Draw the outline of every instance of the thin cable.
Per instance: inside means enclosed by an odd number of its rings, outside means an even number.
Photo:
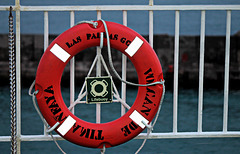
[[[154,121],[151,127],[152,128],[148,128],[147,134],[145,139],[144,140],[142,144],[139,148],[135,153],[136,154],[137,154],[141,151],[145,144],[150,134],[153,129],[153,128],[155,125],[159,116],[159,115],[163,101],[165,94],[165,86],[163,83],[163,91],[162,96],[158,110]]]
[[[51,132],[50,135],[55,143],[59,149],[63,154],[67,154],[67,153],[63,151],[63,150],[60,146],[56,140],[53,136]]]
[[[46,121],[38,108],[37,104],[35,99],[38,92],[39,92],[38,90],[33,92],[32,94],[31,92],[35,84],[35,79],[29,89],[29,92],[28,92],[31,97],[32,95],[33,106],[34,104],[35,109],[37,112],[42,121],[47,128],[48,128],[48,125]],[[56,122],[55,125],[48,129],[47,132],[48,133],[52,132],[60,123],[58,122]]]
[[[75,24],[76,25],[83,24],[84,23],[91,24],[95,27],[93,28],[97,28],[98,24],[97,22],[91,21],[81,21]]]
[[[159,81],[148,84],[138,84],[127,81],[122,79],[114,67],[112,59],[111,51],[110,42],[108,30],[106,23],[103,19],[100,19],[100,22],[101,20],[103,24],[105,29],[107,40],[107,46],[109,61],[110,66],[114,73],[120,81],[130,85],[137,86],[152,86],[158,84],[164,84],[164,81]]]
[[[103,46],[103,42],[104,34],[103,32],[99,33],[101,34],[100,37],[100,47],[102,50]]]
[[[48,129],[48,130],[45,132],[50,133],[51,138],[52,138],[56,145],[63,154],[66,154],[57,142],[55,138],[53,137],[52,132],[58,125],[60,125],[59,121],[58,123],[57,121],[56,123],[53,127],[49,128],[48,127],[48,125],[46,121],[39,110],[36,103],[36,96],[38,92],[38,90],[33,92],[32,94],[31,92],[35,84],[35,79],[30,87],[28,92],[31,97],[32,95],[32,99],[34,107],[37,112],[43,123]]]

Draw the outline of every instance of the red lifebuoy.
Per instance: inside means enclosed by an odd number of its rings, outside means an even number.
[[[90,24],[81,24],[74,26],[57,37],[48,47],[42,57],[37,70],[36,78],[35,89],[39,91],[36,97],[41,112],[48,124],[52,127],[57,121],[61,124],[54,130],[60,135],[67,140],[71,142],[82,146],[95,148],[110,147],[121,144],[135,137],[142,132],[145,127],[141,121],[149,124],[153,119],[159,107],[163,91],[163,85],[157,85],[145,87],[139,87],[135,102],[125,115],[111,122],[98,124],[85,121],[78,118],[69,111],[62,98],[60,84],[63,71],[69,60],[78,53],[83,50],[90,47],[99,46],[100,38],[100,33],[105,31],[104,27],[101,21],[97,21],[99,25],[95,28]],[[154,51],[146,40],[136,32],[125,26],[111,22],[106,22],[109,33],[111,47],[120,51],[128,57],[135,66],[138,76],[138,82],[141,84],[145,84],[163,80],[163,75],[161,66],[158,58]]]

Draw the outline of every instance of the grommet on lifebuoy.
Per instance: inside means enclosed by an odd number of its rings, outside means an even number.
[[[71,142],[82,146],[96,148],[101,148],[105,145],[106,148],[118,145],[128,141],[135,137],[145,129],[146,125],[150,123],[158,110],[163,92],[163,85],[156,85],[138,88],[137,96],[134,103],[125,115],[111,122],[98,124],[85,121],[77,117],[69,111],[62,98],[60,84],[63,71],[65,67],[71,58],[84,49],[96,46],[99,46],[101,32],[105,32],[104,26],[101,21],[95,21],[98,23],[97,27],[93,27],[92,24],[85,23],[74,26],[57,37],[48,47],[42,57],[38,67],[36,76],[35,89],[39,91],[36,96],[39,108],[42,114],[50,126],[52,126],[57,122],[61,123],[55,130],[57,133],[67,140]],[[158,81],[163,80],[163,75],[161,66],[157,56],[147,41],[140,35],[126,26],[111,22],[106,22],[108,29],[111,47],[120,51],[130,59],[134,66],[138,75],[138,82],[141,84],[146,84]],[[106,41],[104,41],[104,46],[106,46]]]

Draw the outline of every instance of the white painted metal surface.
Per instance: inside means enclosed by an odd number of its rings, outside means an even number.
[[[17,152],[20,153],[21,147],[21,52],[20,47],[21,49],[20,32],[20,10],[16,10],[16,106],[17,120],[16,118],[17,126],[17,130],[16,135],[17,133]],[[20,6],[20,2],[16,0],[15,5],[19,8]]]
[[[150,11],[148,10],[155,11],[174,10],[184,11],[195,10],[239,10],[240,5],[152,5],[154,6],[148,5],[91,5],[87,6],[85,5],[83,6],[79,5],[75,5],[73,6],[23,6],[17,7],[19,6],[14,6],[13,9],[14,11],[18,10],[21,11],[74,11],[97,11],[95,10],[104,11],[124,11],[122,10],[129,11],[138,11],[136,10],[143,11]],[[8,10],[9,8],[5,6],[0,6],[0,10]]]
[[[223,119],[223,132],[227,132],[228,118],[228,103],[229,87],[229,73],[230,57],[230,39],[231,23],[231,11],[229,10],[227,11],[226,28],[226,36],[225,53],[225,72],[224,89],[224,107],[223,114],[224,112]]]
[[[174,80],[173,113],[173,131],[168,133],[152,133],[149,135],[149,139],[174,138],[195,138],[218,137],[240,137],[240,131],[227,131],[228,115],[229,72],[230,50],[230,43],[231,21],[231,11],[236,10],[240,10],[240,5],[165,5],[153,5],[153,0],[149,0],[149,5],[120,5],[82,6],[21,6],[19,0],[16,0],[15,5],[13,8],[16,13],[16,63],[17,69],[16,73],[17,77],[16,84],[17,82],[17,94],[16,98],[17,106],[17,130],[18,152],[20,154],[21,142],[24,141],[49,141],[53,139],[44,131],[44,135],[21,135],[21,63],[20,59],[21,55],[20,44],[21,46],[20,33],[20,11],[40,11],[44,12],[44,49],[46,49],[49,43],[49,26],[48,11],[70,11],[70,26],[74,25],[75,16],[74,18],[75,11],[97,11],[97,19],[101,19],[101,11],[123,11],[123,24],[127,26],[127,11],[134,10],[145,11],[149,11],[149,41],[151,46],[153,46],[153,15],[154,11],[162,11],[166,10],[175,11],[175,34],[174,57]],[[223,130],[218,132],[202,132],[203,88],[204,61],[205,35],[205,15],[207,10],[224,10],[227,12],[226,25],[226,38],[225,61],[224,99],[223,118]],[[180,15],[181,11],[187,11],[190,10],[201,10],[201,23],[200,40],[199,85],[198,114],[198,125],[197,132],[178,132],[177,124],[178,124],[178,70],[179,54],[179,37]],[[74,76],[74,58],[70,63],[70,101],[71,103],[69,108],[74,114],[74,104],[79,103],[85,103],[80,100],[86,95],[82,89],[79,95],[78,100],[74,101],[75,86],[74,88],[75,81]],[[125,114],[125,107],[130,108],[126,103],[126,85],[122,82],[121,97],[118,98],[119,94],[114,95],[122,103],[121,110],[121,115]],[[126,80],[126,69],[127,61],[126,56],[123,55],[122,60],[122,78]],[[100,124],[100,105],[97,105],[96,110],[97,117],[96,120]],[[0,136],[0,142],[10,142],[10,136]],[[0,6],[0,11],[5,11],[9,10],[9,6]],[[147,136],[145,133],[141,133],[136,139],[142,139]],[[99,67],[101,59],[99,57],[95,59],[93,63],[98,63]],[[97,74],[101,76],[101,70],[97,69]],[[56,139],[61,140],[61,136],[55,135]],[[97,49],[97,54],[100,54],[100,49]]]
[[[122,55],[122,79],[125,80],[126,80],[126,76],[127,76],[126,72],[127,66],[127,58],[123,53]],[[121,91],[122,101],[126,103],[126,84],[122,82],[121,87]],[[124,10],[123,13],[123,25],[127,26],[127,11]],[[123,116],[125,114],[126,110],[124,106],[125,105],[121,105],[121,116]]]
[[[99,47],[97,47],[97,59],[96,72],[96,76],[101,76],[101,48]],[[97,104],[96,105],[96,123],[100,123],[101,121],[101,104],[99,103]],[[97,20],[101,19],[101,11],[97,11]]]
[[[70,104],[71,106],[74,102],[75,92],[75,57],[73,57],[70,61]],[[73,27],[75,23],[75,16],[74,11],[70,11],[70,27]],[[74,115],[74,106],[71,110],[71,111]]]
[[[200,41],[200,54],[199,71],[199,91],[198,108],[198,132],[202,132],[202,121],[203,99],[203,93],[204,73],[204,59],[205,43],[205,11],[201,11],[201,24]]]
[[[178,109],[177,111],[178,107],[178,76],[179,60],[179,27],[180,17],[180,13],[177,9],[177,11],[175,11],[175,37],[174,54],[174,85],[173,105],[173,132],[176,133],[177,133],[177,125],[178,119],[177,121]]]

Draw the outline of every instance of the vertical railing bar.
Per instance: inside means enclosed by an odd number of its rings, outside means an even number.
[[[179,15],[180,13],[177,9],[175,12],[175,38],[174,55],[174,87],[173,104],[173,132],[176,133],[177,131],[177,117],[178,109],[177,111],[178,105],[178,75],[179,59],[178,61],[179,57],[179,17],[180,19]]]
[[[74,103],[75,95],[75,57],[73,57],[70,61],[70,105]],[[74,25],[75,20],[74,11],[70,11],[70,27],[73,27]],[[74,115],[74,106],[71,110],[71,111]]]
[[[151,9],[149,12],[149,43],[153,49],[153,12]],[[149,5],[152,6],[153,6],[153,0],[149,0]]]
[[[226,37],[225,54],[225,66],[224,89],[224,100],[223,123],[223,132],[227,132],[228,118],[228,104],[229,88],[229,73],[230,57],[230,39],[231,23],[231,11],[229,10],[227,11],[226,28]]]
[[[125,80],[126,80],[126,76],[127,62],[127,58],[123,53],[122,55],[122,79]],[[126,84],[123,82],[122,81],[121,88],[121,96],[123,101],[126,102]],[[127,11],[124,10],[123,13],[123,25],[127,26]],[[121,115],[122,117],[125,113],[126,111],[126,107],[125,109],[124,105],[121,105]]]
[[[16,106],[17,122],[16,126],[17,134],[17,153],[20,154],[21,152],[21,51],[20,44],[21,46],[20,37],[20,0],[15,0],[15,4],[16,8],[19,8],[16,11]]]
[[[202,117],[203,101],[203,91],[204,75],[204,60],[205,44],[205,10],[202,10],[201,13],[201,24],[200,41],[200,54],[199,71],[199,91],[198,108],[198,132],[202,132]]]
[[[98,57],[96,69],[96,76],[101,76],[101,56],[100,58],[101,52],[101,48],[99,47],[97,47],[97,57]],[[101,121],[101,105],[102,104],[98,103],[96,105],[96,123],[100,123]],[[97,20],[101,19],[101,11],[97,11]]]
[[[153,11],[151,10],[149,10],[149,43],[152,48],[153,48]],[[154,4],[154,0],[149,0],[149,6],[153,6]],[[152,123],[149,124],[152,125]]]
[[[48,11],[44,11],[44,52],[46,50],[49,44],[49,22],[48,15]]]
[[[45,52],[49,44],[49,24],[48,11],[44,11],[44,52]],[[49,134],[45,131],[47,131],[47,127],[44,125],[43,124],[44,130],[44,135],[48,135]]]
[[[149,43],[153,49],[153,11],[149,11]]]

